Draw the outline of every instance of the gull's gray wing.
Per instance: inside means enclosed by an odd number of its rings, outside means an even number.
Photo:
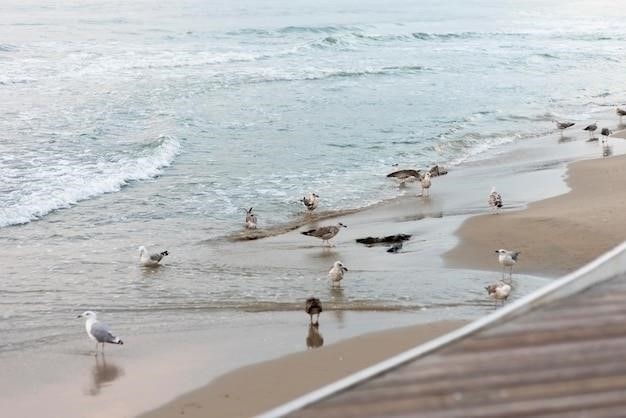
[[[99,322],[94,322],[91,327],[90,330],[91,335],[100,343],[106,343],[104,342],[115,343],[116,341],[116,337],[112,335],[107,325],[103,323]]]
[[[153,261],[159,262],[163,257],[163,255],[158,253],[155,253],[150,255],[150,259]]]

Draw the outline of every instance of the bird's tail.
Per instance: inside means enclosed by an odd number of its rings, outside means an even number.
[[[120,338],[116,337],[113,337],[115,338],[109,340],[108,342],[114,344],[122,345],[124,344],[122,340]]]
[[[301,234],[309,236],[316,230],[314,229],[311,230],[302,232],[301,233]]]
[[[168,256],[169,254],[167,250],[160,253],[162,256]]]

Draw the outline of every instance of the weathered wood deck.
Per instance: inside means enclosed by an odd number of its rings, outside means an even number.
[[[292,417],[493,417],[607,417],[626,416],[626,273],[621,273],[609,279],[587,284],[573,294],[567,292],[556,298],[543,298],[543,302],[492,323],[433,351],[339,390],[325,395],[314,402],[308,402],[284,415]],[[564,287],[576,287],[575,282]]]

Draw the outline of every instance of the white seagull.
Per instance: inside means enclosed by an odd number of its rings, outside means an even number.
[[[496,214],[503,205],[501,195],[496,191],[495,186],[492,186],[488,199],[488,203],[490,207],[494,209],[494,210]]]
[[[102,343],[102,352],[104,355],[104,344],[107,343],[123,345],[123,341],[119,338],[113,335],[107,325],[101,322],[96,319],[96,313],[92,311],[86,311],[78,316],[78,318],[86,318],[85,324],[85,328],[89,338],[96,342],[96,356],[98,352],[98,344]]]
[[[505,283],[501,281],[498,281],[485,287],[488,293],[488,295],[494,299],[496,306],[498,301],[502,301],[502,303],[507,300],[510,294],[511,290],[511,285]]]
[[[160,262],[163,258],[169,254],[167,250],[160,253],[149,254],[145,246],[140,246],[138,249],[140,253],[140,265],[148,267],[153,267],[158,266]]]
[[[336,225],[325,226],[313,229],[306,231],[300,233],[304,235],[316,237],[322,239],[323,243],[326,242],[330,246],[329,240],[335,236],[339,231],[341,227],[347,228],[348,227],[340,222]]]
[[[319,201],[319,197],[320,196],[315,193],[311,192],[306,195],[300,200],[310,212],[317,208]]]
[[[344,266],[341,261],[336,261],[331,268],[328,273],[332,286],[340,285],[340,281],[343,279],[344,273],[348,271],[348,268]]]
[[[422,194],[421,192],[420,196],[429,196],[429,189],[431,186],[431,176],[430,172],[426,172],[423,176],[420,177],[420,181],[422,189]]]
[[[495,250],[495,252],[498,253],[498,260],[499,264],[503,267],[503,278],[505,274],[505,270],[508,266],[509,270],[509,277],[512,278],[512,268],[516,263],[518,257],[521,252],[517,251],[511,251],[503,249]]]

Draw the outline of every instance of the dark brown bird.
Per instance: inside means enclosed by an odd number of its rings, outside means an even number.
[[[322,305],[320,299],[313,297],[311,297],[306,300],[305,308],[305,312],[310,315],[310,322],[313,323],[313,315],[317,315],[316,319],[315,324],[317,324],[319,320],[319,316],[322,311]]]
[[[626,115],[626,110],[621,109],[618,107],[617,106],[616,111],[617,115],[621,117]]]

